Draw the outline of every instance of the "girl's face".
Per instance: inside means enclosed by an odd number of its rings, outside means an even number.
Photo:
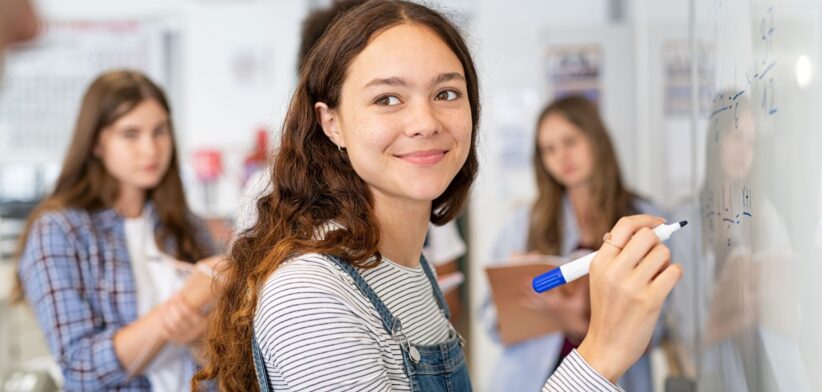
[[[172,155],[173,145],[168,114],[161,104],[153,99],[146,99],[101,132],[94,153],[102,162],[107,172],[117,180],[121,188],[135,189],[141,191],[147,191],[158,185],[169,167]]]
[[[545,168],[554,179],[566,188],[574,188],[588,183],[591,179],[594,171],[595,161],[591,143],[578,127],[559,114],[549,114],[541,122],[539,126],[538,144],[542,162]]]
[[[316,108],[325,133],[337,145],[346,149],[350,161],[357,174],[368,184],[376,199],[389,199],[404,202],[429,203],[443,193],[465,162],[471,145],[472,120],[464,71],[461,62],[437,34],[428,28],[415,24],[402,24],[390,28],[372,37],[370,43],[352,60],[343,83],[338,108],[330,109],[323,103],[317,103]]]
[[[756,142],[755,121],[752,115],[748,112],[745,112],[739,116],[738,126],[733,129],[726,131],[721,140],[720,145],[720,155],[721,159],[720,164],[725,175],[728,179],[735,180],[742,180],[746,178],[751,169],[754,153],[754,147]]]

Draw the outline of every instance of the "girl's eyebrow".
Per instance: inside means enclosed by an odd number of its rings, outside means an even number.
[[[461,74],[457,72],[451,72],[447,73],[442,73],[435,79],[431,85],[435,85],[446,82],[454,80],[458,80],[465,81],[465,77]]]
[[[408,87],[412,84],[405,78],[394,76],[395,77],[381,78],[376,78],[367,83],[363,88],[366,88],[376,86],[390,86],[397,87],[395,86]],[[454,80],[460,80],[465,81],[465,77],[461,73],[455,72],[440,73],[432,82],[430,85],[433,86],[442,83]]]
[[[376,78],[367,83],[364,87],[365,88],[376,86],[398,86],[407,87],[411,84],[405,79],[401,77],[389,77],[387,78]]]

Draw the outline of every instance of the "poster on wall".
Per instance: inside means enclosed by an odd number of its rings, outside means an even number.
[[[602,104],[601,99],[600,82],[603,57],[601,47],[597,44],[583,44],[581,45],[572,45],[552,46],[548,49],[546,65],[547,79],[549,84],[548,89],[556,99],[571,95],[582,95],[594,102]]]
[[[114,68],[124,68],[142,71],[163,85],[167,85],[170,62],[168,43],[169,27],[160,21],[122,20],[105,21],[48,21],[41,37],[32,44],[9,52],[0,98],[0,162],[8,162],[36,164],[60,162],[72,130],[83,93],[93,79],[102,72]],[[166,87],[170,96],[175,94]]]
[[[691,76],[692,63],[691,52],[688,41],[684,40],[674,40],[663,43],[662,48],[662,54],[664,70],[664,83],[665,115],[672,117],[686,117],[690,114]],[[698,49],[696,59],[699,101],[699,114],[704,115],[710,112],[712,102],[713,68],[709,55],[711,51],[707,45],[703,44]]]

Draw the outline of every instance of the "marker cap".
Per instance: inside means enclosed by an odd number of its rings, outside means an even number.
[[[541,293],[566,283],[565,277],[564,277],[560,268],[556,268],[535,278],[532,282],[532,287],[537,293]]]

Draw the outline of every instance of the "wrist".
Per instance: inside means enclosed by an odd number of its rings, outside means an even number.
[[[612,383],[615,384],[622,374],[614,365],[614,358],[609,358],[601,352],[603,350],[597,350],[587,336],[582,342],[577,349],[578,353],[589,366],[603,377]]]
[[[158,334],[160,339],[167,342],[171,335],[168,329],[165,321],[167,316],[166,315],[169,311],[169,300],[166,300],[157,306],[153,308],[151,312],[147,315],[152,319],[152,324],[155,328],[154,329]]]

